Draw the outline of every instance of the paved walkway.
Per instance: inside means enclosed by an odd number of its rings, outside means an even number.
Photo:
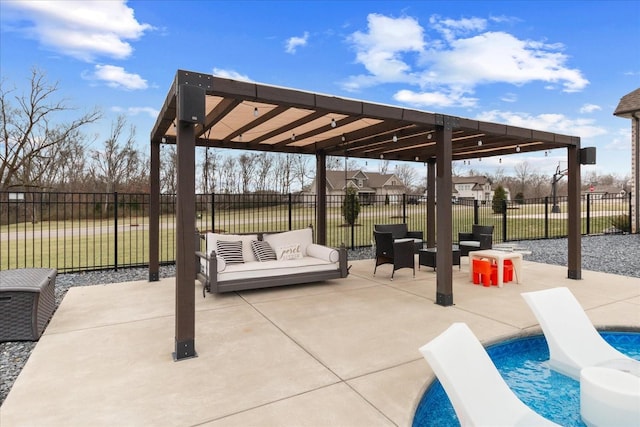
[[[397,270],[394,282],[389,280],[391,266],[381,266],[373,277],[373,260],[354,261],[349,278],[320,284],[202,297],[200,284],[196,284],[196,358],[174,363],[171,353],[174,348],[174,278],[152,283],[146,281],[71,288],[0,410],[1,426],[253,426],[410,426],[417,402],[434,375],[417,349],[456,321],[467,322],[479,339],[486,343],[539,330],[538,324],[519,293],[558,286],[570,287],[596,326],[640,326],[640,279],[583,270],[583,281],[566,280],[567,268],[524,261],[522,285],[506,284],[504,288],[475,286],[468,282],[468,258],[464,257],[461,271],[454,267],[454,307],[442,307],[435,304],[436,276],[431,268],[422,267],[413,279],[410,269]]]

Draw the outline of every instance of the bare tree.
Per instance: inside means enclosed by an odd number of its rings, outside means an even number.
[[[344,159],[343,157],[331,156],[327,156],[326,161],[326,169],[329,170],[340,170],[344,169]]]
[[[407,190],[412,190],[416,183],[418,179],[418,175],[415,169],[411,165],[407,164],[402,164],[400,165],[396,165],[395,174],[402,182],[407,188]]]
[[[518,188],[517,191],[522,194],[526,197],[530,197],[529,196],[526,191],[528,182],[533,174],[532,168],[528,162],[524,161],[517,164],[514,169],[516,175]]]
[[[387,174],[390,166],[390,164],[389,160],[385,160],[379,163],[379,173],[385,175],[383,174]]]
[[[161,163],[160,174],[161,192],[167,194],[175,194],[177,191],[177,146],[172,144],[173,145],[164,145],[161,154]]]
[[[316,168],[312,168],[309,164],[309,157],[304,155],[296,155],[294,158],[293,167],[293,171],[295,179],[299,182],[301,191],[305,189],[305,183],[306,179],[313,180],[313,170]]]
[[[256,159],[256,175],[257,173],[256,191],[263,192],[269,189],[269,177],[271,173],[273,167],[274,161],[273,155],[269,153],[263,152],[258,155]]]
[[[126,118],[121,114],[112,124],[109,137],[104,142],[104,146],[102,150],[92,150],[91,157],[92,162],[90,172],[96,184],[102,186],[106,192],[111,192],[121,190],[129,189],[134,186],[144,173],[143,170],[144,163],[139,152],[134,148],[135,136],[135,126],[130,126],[128,134],[121,145],[120,139],[124,137],[125,128],[127,124]]]
[[[2,150],[0,154],[0,190],[6,190],[14,186],[39,186],[43,176],[55,162],[59,162],[59,155],[65,146],[65,142],[71,139],[80,140],[79,132],[85,125],[97,121],[102,115],[97,111],[89,112],[72,121],[56,123],[55,118],[73,109],[62,100],[53,100],[59,89],[57,83],[49,84],[44,73],[33,68],[30,78],[30,89],[28,94],[12,95],[15,89],[6,89],[6,80],[0,81],[0,146]]]
[[[293,170],[292,162],[293,158],[293,154],[286,154],[284,155],[279,155],[276,160],[276,167],[274,171],[276,180],[276,186],[275,190],[284,194],[289,193],[291,189]]]
[[[236,159],[231,156],[227,156],[224,160],[220,169],[218,173],[221,191],[228,193],[238,193],[239,187],[237,173],[237,166]]]
[[[219,181],[220,177],[218,172],[221,172],[222,156],[212,149],[206,147],[204,157],[202,160],[201,168],[202,174],[202,191],[205,193],[216,193],[219,189],[220,186]]]
[[[240,179],[240,189],[241,193],[249,193],[251,190],[255,170],[256,170],[255,158],[256,158],[255,154],[242,153],[238,158],[238,162]]]

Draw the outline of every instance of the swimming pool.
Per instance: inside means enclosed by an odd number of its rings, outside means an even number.
[[[585,427],[581,419],[579,406],[580,398],[579,381],[557,373],[548,367],[549,352],[544,335],[535,335],[498,343],[488,347],[487,351],[505,381],[522,401],[537,412],[558,424],[569,427]],[[452,406],[441,384],[436,379],[423,395],[414,415],[413,427],[442,426],[458,426],[459,422]],[[621,332],[607,331],[600,333],[606,341],[623,353],[640,360],[640,332]]]

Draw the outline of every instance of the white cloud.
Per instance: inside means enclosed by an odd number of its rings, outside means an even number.
[[[599,106],[594,104],[584,104],[580,109],[580,113],[591,113],[593,112],[602,110],[603,109]]]
[[[241,74],[233,70],[227,70],[218,68],[214,68],[212,74],[219,77],[226,78],[243,81],[251,82],[252,81],[247,75]]]
[[[285,44],[285,51],[291,54],[295,54],[298,47],[302,47],[307,45],[309,33],[305,31],[302,37],[297,37],[295,36],[288,39]]]
[[[508,103],[516,102],[518,98],[516,94],[514,93],[505,93],[500,99],[504,102],[510,102]]]
[[[492,110],[480,114],[475,118],[483,121],[496,122],[521,127],[541,130],[563,134],[571,136],[577,136],[582,138],[587,137],[591,138],[608,133],[604,128],[595,125],[595,120],[582,118],[572,119],[562,114],[547,113],[534,116],[526,113]]]
[[[136,40],[143,36],[145,31],[153,29],[151,25],[138,22],[135,18],[133,9],[127,6],[124,0],[102,1],[37,1],[20,0],[5,3],[5,7],[13,8],[13,17],[22,21],[30,22],[29,26],[21,30],[28,36],[35,39],[42,45],[57,52],[89,62],[100,56],[118,59],[128,58],[134,49],[127,40]]]
[[[365,76],[356,76],[350,79],[346,86],[356,90],[361,86],[366,86],[383,83],[416,81],[414,77],[408,75],[411,69],[410,65],[402,58],[402,53],[422,53],[424,48],[423,29],[415,19],[409,17],[399,18],[392,18],[377,14],[369,14],[368,19],[368,33],[358,31],[352,34],[349,39],[356,49],[356,60],[363,65],[371,75]]]
[[[561,43],[548,43],[532,40],[522,40],[507,32],[486,30],[489,24],[499,24],[507,19],[464,18],[459,20],[445,19],[436,16],[430,17],[429,35],[416,19],[410,17],[394,18],[377,14],[369,14],[367,32],[356,31],[348,39],[356,51],[356,61],[364,66],[368,73],[349,77],[344,84],[344,89],[353,91],[383,83],[404,83],[419,86],[425,94],[454,92],[473,93],[475,86],[498,83],[508,83],[518,86],[537,81],[545,83],[553,89],[561,88],[566,92],[580,91],[589,83],[579,70],[565,66],[568,58],[562,51],[564,47]]]
[[[139,90],[146,89],[148,86],[147,81],[143,79],[140,75],[126,72],[123,67],[121,67],[110,65],[102,65],[96,64],[93,74],[83,73],[83,78],[90,80],[96,80],[104,82],[110,87],[114,88],[130,90]]]
[[[119,113],[125,113],[130,116],[136,116],[140,114],[146,114],[153,119],[157,118],[159,114],[159,110],[151,107],[132,107],[124,108],[115,106],[110,109],[113,111]]]
[[[629,127],[621,128],[620,127],[611,140],[603,147],[607,150],[616,151],[626,151],[630,150],[631,146],[631,131]]]
[[[419,107],[427,106],[444,107],[474,107],[477,103],[478,99],[464,96],[463,93],[453,91],[445,92],[416,92],[408,90],[401,90],[394,94],[394,98],[396,101]]]

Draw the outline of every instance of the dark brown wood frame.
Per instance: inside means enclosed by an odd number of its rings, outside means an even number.
[[[217,77],[208,74],[178,70],[151,134],[151,190],[149,258],[149,281],[159,280],[159,245],[160,143],[178,144],[178,174],[176,234],[176,360],[195,356],[195,270],[194,259],[195,237],[195,146],[307,154],[316,156],[318,182],[324,182],[326,175],[326,156],[347,156],[351,158],[380,159],[425,163],[427,167],[428,186],[426,241],[434,247],[437,226],[438,246],[452,247],[451,205],[446,203],[435,205],[435,199],[448,200],[452,193],[452,161],[563,148],[567,149],[569,197],[568,210],[569,235],[568,248],[568,278],[581,279],[580,220],[580,138],[571,136],[408,109]],[[438,251],[436,303],[445,306],[453,305],[452,251]],[[319,186],[317,210],[317,243],[326,244],[326,195],[323,186]]]

